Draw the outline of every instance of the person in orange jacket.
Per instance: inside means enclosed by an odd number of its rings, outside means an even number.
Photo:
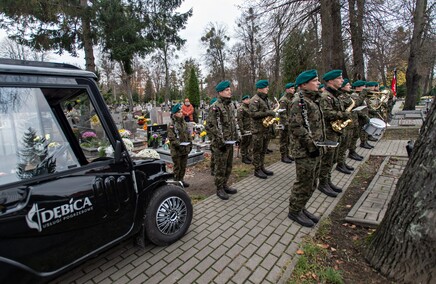
[[[188,98],[186,98],[182,107],[182,113],[186,122],[192,122],[193,120],[194,108],[191,104]]]

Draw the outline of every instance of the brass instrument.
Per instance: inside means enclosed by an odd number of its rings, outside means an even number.
[[[352,119],[348,119],[344,121],[340,120],[338,120],[331,122],[332,129],[336,132],[338,132],[340,133],[342,129],[352,122]],[[351,112],[355,105],[355,102],[352,98],[350,106],[347,107],[345,111],[347,112]]]
[[[268,127],[278,122],[278,117],[268,116],[263,119],[262,123],[264,127]],[[277,114],[280,107],[280,105],[276,97],[275,100],[277,104],[277,106],[273,111]]]
[[[367,94],[367,96],[369,99],[369,107],[374,110],[378,110],[383,104],[387,104],[387,103],[389,99],[389,90],[382,90],[384,91],[376,92],[371,92]]]

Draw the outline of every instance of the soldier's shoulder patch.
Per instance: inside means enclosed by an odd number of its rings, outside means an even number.
[[[174,128],[174,126],[172,125],[168,126],[171,128]]]

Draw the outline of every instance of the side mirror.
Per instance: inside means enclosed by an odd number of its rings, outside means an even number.
[[[121,141],[117,140],[116,142],[114,156],[115,161],[114,161],[116,164],[121,162],[122,158],[122,146]]]

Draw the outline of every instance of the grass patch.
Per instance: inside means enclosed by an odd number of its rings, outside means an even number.
[[[191,197],[190,195],[192,203],[195,204],[207,198],[207,196],[203,195],[192,195]]]
[[[344,283],[342,276],[341,271],[333,269],[332,267],[326,267],[324,264],[329,256],[329,252],[327,248],[324,248],[322,244],[317,244],[312,241],[314,240],[308,240],[303,243],[301,250],[303,253],[299,258],[288,283],[292,284],[321,283]]]

